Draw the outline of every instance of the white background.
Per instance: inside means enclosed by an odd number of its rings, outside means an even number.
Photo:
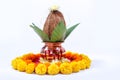
[[[120,5],[120,1],[118,0],[0,0],[0,61],[1,59],[0,66],[0,80],[59,80],[92,80],[120,80],[119,73],[120,75],[120,56]],[[92,64],[90,69],[82,71],[78,73],[74,73],[70,75],[63,75],[59,74],[54,76],[44,75],[44,76],[32,74],[27,74],[23,72],[19,72],[12,69],[11,66],[11,60],[16,57],[24,54],[29,52],[33,52],[35,53],[39,52],[41,48],[44,44],[36,34],[29,26],[29,25],[33,22],[41,28],[43,28],[44,22],[49,12],[49,7],[55,4],[60,6],[60,10],[63,14],[66,20],[67,25],[68,27],[75,24],[80,22],[81,23],[63,44],[66,50],[69,50],[81,53],[87,54],[92,60]]]

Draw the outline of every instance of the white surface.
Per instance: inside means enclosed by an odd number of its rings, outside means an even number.
[[[64,0],[59,0],[61,1],[55,0],[4,0],[0,0],[0,61],[1,59],[0,68],[0,80],[54,80],[86,80],[120,80],[119,73],[120,75],[120,62],[119,64],[120,58],[120,35],[119,37],[120,31],[120,4],[119,6],[120,1],[118,0]],[[70,75],[61,75],[61,74],[53,76],[45,75],[44,76],[32,74],[28,74],[16,71],[12,69],[10,63],[13,58],[17,57],[29,52],[35,52],[33,53],[39,52],[42,46],[44,45],[39,38],[33,31],[29,26],[33,21],[36,25],[39,25],[41,29],[42,28],[45,20],[49,12],[48,8],[54,4],[56,4],[60,6],[60,11],[64,14],[66,21],[67,25],[70,26],[79,22],[81,23],[65,42],[63,45],[66,49],[67,50],[75,51],[80,53],[84,53],[88,55],[92,60],[92,64],[90,69],[82,71],[78,73],[74,73]]]

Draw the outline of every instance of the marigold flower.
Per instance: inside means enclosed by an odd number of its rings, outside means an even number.
[[[27,64],[25,61],[21,60],[17,60],[17,69],[20,71],[25,71]]]
[[[29,73],[30,74],[34,72],[35,67],[35,63],[31,63],[27,65],[26,68],[26,73]]]
[[[86,55],[82,54],[79,55],[81,55],[83,59],[81,60],[86,64],[86,68],[89,68],[91,63],[91,62],[90,58]]]
[[[46,74],[47,69],[45,64],[43,64],[39,63],[35,69],[35,71],[36,73],[41,75]]]
[[[82,70],[86,69],[86,65],[84,61],[78,61],[79,66],[80,64],[80,69]]]
[[[91,61],[87,55],[81,54],[79,55],[81,55],[84,60],[85,58],[88,62],[92,62]]]
[[[59,66],[61,65],[61,62],[56,62],[55,64]]]
[[[45,64],[47,68],[50,66],[50,63],[48,62],[43,63]]]
[[[72,55],[72,59],[77,59],[79,56],[79,54],[77,53],[73,53]]]
[[[21,61],[23,60],[19,57],[18,57],[14,59],[13,59],[11,63],[11,64],[14,69],[17,69],[17,66],[20,61]]]
[[[47,73],[51,75],[54,75],[59,73],[60,71],[63,74],[69,74],[73,72],[77,72],[81,70],[83,70],[90,67],[91,63],[91,61],[89,57],[87,55],[75,53],[73,52],[67,51],[67,53],[66,51],[64,55],[63,53],[63,57],[62,60],[58,61],[60,60],[52,60],[52,62],[48,62],[47,60],[44,60],[40,54],[34,54],[32,53],[26,54],[22,56],[16,58],[12,60],[11,64],[14,69],[21,71],[26,71],[26,73],[30,73],[29,74],[34,72],[34,70],[36,74],[38,74],[42,75]],[[39,61],[40,59],[40,63]]]
[[[82,56],[80,55],[78,55],[76,59],[73,61],[78,61],[82,60]]]
[[[73,72],[77,72],[80,71],[81,67],[79,63],[77,62],[71,62],[72,70]]]
[[[59,72],[59,67],[55,64],[54,63],[52,64],[48,67],[48,74],[53,75],[60,73]]]
[[[67,51],[64,56],[65,58],[69,58],[69,60],[72,56],[72,52],[68,51]]]
[[[82,61],[85,63],[87,69],[88,67],[89,69],[91,62],[89,60],[83,59]]]
[[[11,63],[12,67],[15,69],[17,69],[17,59],[13,59]]]
[[[36,59],[37,58],[40,58],[41,54],[39,53],[35,54]]]
[[[27,53],[29,54],[24,54],[22,57],[23,60],[34,60],[35,58],[35,54],[31,53]]]
[[[23,60],[28,64],[32,63],[32,60]]]
[[[70,64],[68,63],[62,63],[60,66],[60,70],[62,74],[71,74],[72,72],[72,68]]]

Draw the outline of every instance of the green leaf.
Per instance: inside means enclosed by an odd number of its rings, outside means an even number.
[[[66,28],[63,22],[62,21],[59,23],[58,24],[53,31],[51,37],[50,41],[53,42],[60,42],[64,41],[65,36],[66,32]]]
[[[68,29],[67,30],[65,37],[65,40],[71,33],[80,23],[74,25]]]
[[[33,29],[43,41],[49,41],[48,35],[45,33],[33,23],[31,23],[33,24],[29,26],[32,28],[33,28]]]

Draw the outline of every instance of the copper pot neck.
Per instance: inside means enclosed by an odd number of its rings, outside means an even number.
[[[47,46],[52,46],[50,47],[55,46],[61,46],[61,43],[63,42],[45,42],[46,47]]]

